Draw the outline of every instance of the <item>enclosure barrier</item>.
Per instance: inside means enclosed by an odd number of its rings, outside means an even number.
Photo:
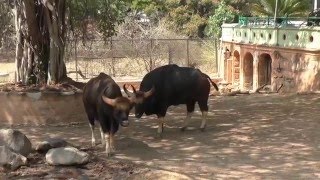
[[[47,124],[58,125],[68,124],[72,123],[87,122],[85,113],[82,101],[82,94],[78,93],[70,95],[62,95],[59,93],[41,93],[40,97],[37,95],[33,96],[26,93],[10,92],[0,92],[0,119],[2,125],[43,125]]]

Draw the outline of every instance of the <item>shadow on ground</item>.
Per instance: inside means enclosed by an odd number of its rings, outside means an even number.
[[[5,177],[13,178],[22,177],[57,178],[68,173],[72,177],[116,179],[234,179],[313,179],[320,178],[320,144],[319,140],[320,134],[320,113],[318,109],[320,105],[320,96],[314,95],[250,95],[246,96],[224,97],[211,97],[209,115],[206,131],[201,133],[199,129],[201,121],[201,113],[197,111],[190,122],[189,127],[184,133],[179,130],[185,116],[185,106],[170,107],[166,121],[163,139],[156,138],[156,119],[152,116],[143,118],[138,120],[132,117],[130,128],[122,128],[117,135],[116,142],[117,153],[111,158],[106,158],[101,144],[94,148],[90,147],[91,136],[90,131],[85,119],[79,125],[31,127],[26,126],[16,127],[26,134],[35,143],[49,137],[58,137],[63,138],[93,155],[90,163],[82,167],[54,167],[45,165],[41,155],[33,154],[31,158],[34,163],[13,173],[2,173]],[[35,169],[33,174],[31,169]]]

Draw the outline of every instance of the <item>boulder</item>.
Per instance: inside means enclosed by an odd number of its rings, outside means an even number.
[[[10,148],[12,151],[22,155],[26,157],[32,150],[32,145],[30,141],[24,134],[17,130],[9,129],[0,129],[0,145],[4,145]]]
[[[15,170],[21,166],[27,164],[27,158],[23,156],[12,151],[9,147],[5,146],[0,146],[0,165],[5,167],[6,168],[13,170]]]
[[[58,148],[54,148],[49,150],[46,155],[46,162],[51,165],[79,165],[88,163],[89,159],[89,154],[85,152],[80,151],[76,148],[72,147],[62,147]]]
[[[45,153],[50,149],[55,148],[64,147],[68,145],[69,145],[69,143],[62,139],[56,138],[52,138],[48,139],[42,142],[38,143],[35,149],[37,149],[35,150],[41,153]]]

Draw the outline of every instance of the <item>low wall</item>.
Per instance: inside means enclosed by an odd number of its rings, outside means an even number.
[[[69,95],[62,95],[59,93],[41,93],[40,99],[30,97],[26,94],[20,94],[17,92],[12,92],[8,93],[0,92],[0,126],[15,125],[31,125],[61,125],[73,123],[86,123],[88,122],[86,114],[84,108],[82,100],[82,93],[78,93]],[[122,89],[123,84],[131,84],[137,89],[139,89],[140,81],[134,82],[117,82]],[[131,87],[126,86],[130,91]]]
[[[77,93],[69,95],[62,95],[59,93],[41,93],[41,97],[30,97],[26,94],[19,94],[16,92],[12,92],[8,93],[0,92],[0,126],[5,125],[28,125],[32,126],[35,125],[61,125],[73,123],[86,123],[88,122],[86,114],[83,106],[82,97],[82,93]],[[117,82],[122,89],[123,84],[132,84],[138,91],[140,84],[139,80],[135,82]],[[131,92],[131,87],[127,87],[128,88]],[[215,88],[211,88],[212,90]]]
[[[74,122],[82,122],[86,124],[87,120],[85,112],[82,101],[82,94],[65,95],[61,95],[57,93],[42,93],[39,99],[32,98],[26,95],[20,95],[16,93],[10,93],[6,94],[2,93],[0,95],[0,117],[1,125],[22,125],[20,124],[29,125],[59,124],[68,124]]]

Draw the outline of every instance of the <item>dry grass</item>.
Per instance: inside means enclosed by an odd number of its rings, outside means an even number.
[[[97,76],[101,72],[103,72],[113,76],[116,81],[121,81],[128,80],[133,81],[137,80],[142,79],[144,75],[148,72],[144,60],[138,59],[131,59],[127,58],[123,59],[119,59],[114,61],[114,68],[112,68],[112,61],[109,59],[78,59],[78,68],[86,77],[86,79],[81,78],[79,74],[77,80],[75,72],[67,75],[75,80],[83,82],[87,81],[91,78]],[[8,73],[10,77],[2,78],[0,79],[0,83],[7,82],[14,82],[15,63],[11,62],[0,62],[0,74],[4,74]],[[215,67],[213,63],[206,61],[201,62],[196,64],[196,68],[198,68],[205,73],[212,77],[216,76],[214,72]],[[76,70],[75,65],[75,61],[66,62],[66,66],[68,72]],[[157,60],[154,66],[158,67],[166,64],[168,62],[161,60]]]
[[[9,76],[7,77],[3,77],[1,78],[0,76],[0,83],[9,82],[13,82],[14,80],[15,64],[14,62],[0,62],[0,74],[9,74]]]
[[[78,64],[77,69],[81,71],[85,76],[85,80],[73,73],[67,75],[77,81],[86,81],[91,78],[96,76],[101,72],[111,75],[116,81],[141,79],[150,69],[150,58],[153,62],[155,67],[162,66],[171,63],[183,66],[188,66],[188,61],[190,66],[197,68],[212,77],[216,76],[215,51],[214,45],[212,40],[195,40],[177,39],[153,40],[152,50],[150,52],[150,40],[146,39],[147,40],[135,40],[131,41],[125,40],[114,41],[112,53],[110,47],[110,43],[106,43],[102,41],[93,41],[83,46],[80,42],[78,45],[77,56]],[[14,73],[15,69],[14,64],[14,55],[8,51],[7,55],[3,53],[0,53],[0,73],[9,73],[9,78],[5,80],[9,82],[14,81]],[[69,72],[76,71],[75,56],[73,50],[74,48],[72,43],[67,48],[65,60],[68,73]],[[189,48],[187,48],[187,42],[189,42]],[[110,57],[118,57],[113,59]]]

